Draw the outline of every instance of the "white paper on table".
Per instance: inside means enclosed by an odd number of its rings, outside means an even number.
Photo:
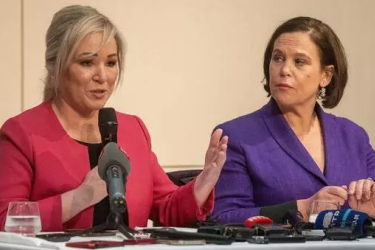
[[[29,246],[34,246],[40,248],[56,249],[60,249],[59,246],[53,243],[46,240],[34,237],[26,236],[19,234],[7,232],[0,232],[0,242],[3,243],[13,244]]]
[[[88,241],[96,240],[107,241],[122,241],[126,239],[127,238],[120,233],[116,233],[116,235],[110,236],[88,236],[90,237],[84,236],[86,237],[78,236],[73,237],[68,241],[71,242]]]
[[[171,228],[178,230],[176,231],[186,232],[190,232],[197,233],[197,228],[193,228],[179,227],[135,227],[135,230],[150,229],[154,229]]]

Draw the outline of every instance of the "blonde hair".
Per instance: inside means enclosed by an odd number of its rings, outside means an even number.
[[[44,96],[44,101],[53,99],[57,96],[60,80],[62,75],[66,70],[80,41],[87,35],[94,32],[103,32],[103,38],[101,46],[105,45],[112,36],[115,40],[117,45],[118,63],[119,72],[117,82],[120,82],[123,71],[123,61],[125,50],[125,43],[115,25],[105,16],[90,6],[72,5],[63,8],[53,15],[53,19],[46,34],[46,41],[45,64],[47,74],[45,79]]]

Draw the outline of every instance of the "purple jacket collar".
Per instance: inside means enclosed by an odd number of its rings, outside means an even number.
[[[261,112],[264,120],[271,134],[275,140],[285,152],[293,158],[303,167],[319,179],[324,185],[328,185],[327,179],[334,181],[335,177],[337,176],[335,166],[338,166],[335,163],[337,156],[338,158],[334,137],[335,139],[335,131],[333,117],[329,115],[322,109],[318,103],[316,105],[315,110],[320,120],[322,128],[324,142],[325,156],[325,169],[324,174],[321,172],[313,159],[292,130],[281,112],[275,100],[271,98],[268,104],[263,107]]]

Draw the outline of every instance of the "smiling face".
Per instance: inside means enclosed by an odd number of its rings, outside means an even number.
[[[95,33],[91,33],[84,37],[78,45],[70,63],[67,68],[66,73],[62,76],[61,83],[59,87],[59,98],[62,98],[67,104],[80,113],[89,113],[101,109],[105,104],[113,92],[119,72],[117,63],[118,59],[118,51],[116,42],[113,37],[109,39],[107,43],[100,47],[102,42],[103,35],[100,31]]]
[[[309,34],[304,32],[294,32],[292,33],[284,33],[278,37],[275,41],[269,66],[270,88],[271,95],[277,102],[281,106],[292,108],[301,105],[315,105],[316,100],[318,93],[320,87],[324,87],[328,85],[330,81],[329,69],[322,69],[319,48],[312,42]]]

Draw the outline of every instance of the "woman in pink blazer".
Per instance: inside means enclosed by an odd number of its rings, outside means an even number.
[[[59,231],[67,229],[85,229],[104,222],[109,212],[109,204],[105,182],[98,176],[97,163],[102,147],[98,123],[98,110],[103,108],[121,77],[123,62],[124,45],[119,32],[109,19],[89,6],[68,6],[56,13],[47,32],[45,61],[47,71],[43,103],[5,122],[0,134],[0,224],[3,231],[9,201],[23,200],[37,201],[39,205],[43,231]],[[146,226],[148,219],[155,220],[166,226],[184,226],[196,220],[203,220],[213,208],[213,191],[226,157],[227,137],[220,138],[222,131],[218,130],[213,133],[206,155],[204,169],[196,179],[183,187],[178,188],[170,181],[158,163],[156,156],[152,151],[150,137],[144,123],[136,116],[117,113],[118,125],[118,143],[127,153],[131,161],[132,169],[127,179],[126,188],[127,212],[124,216],[124,222],[131,227]]]

